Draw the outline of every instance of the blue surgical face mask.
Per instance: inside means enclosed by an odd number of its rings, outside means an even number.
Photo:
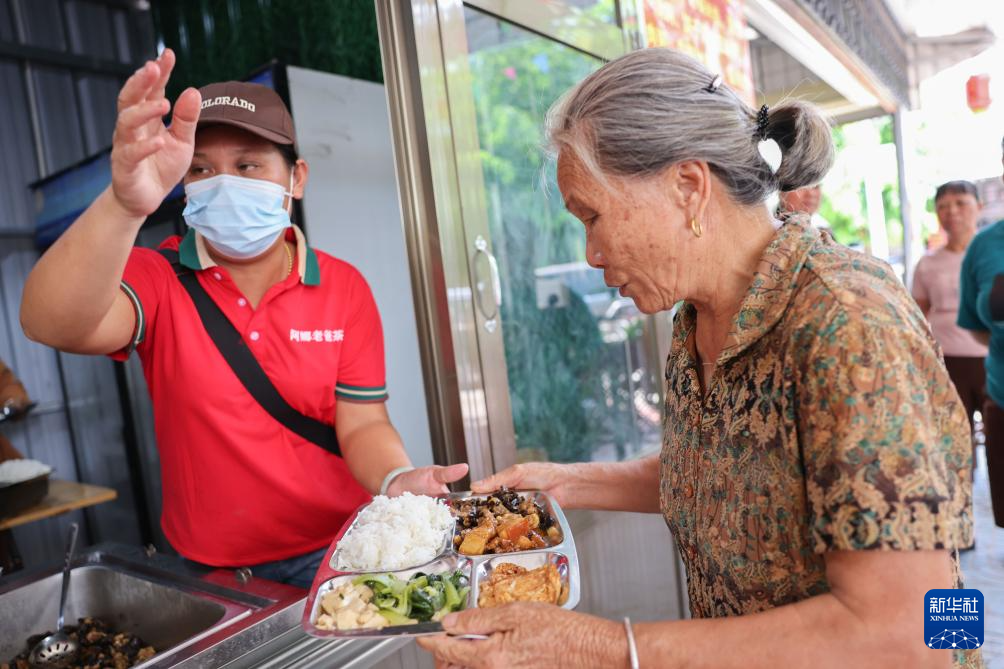
[[[220,252],[231,258],[246,259],[255,257],[266,251],[291,224],[289,210],[283,206],[283,198],[289,195],[291,208],[293,174],[290,175],[290,191],[270,181],[227,175],[221,175],[187,184],[185,188],[187,203],[183,213],[186,223],[201,234]]]

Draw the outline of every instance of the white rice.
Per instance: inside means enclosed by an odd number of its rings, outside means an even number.
[[[387,571],[419,566],[434,559],[443,548],[446,536],[453,526],[453,517],[446,505],[432,497],[413,495],[407,492],[398,497],[377,496],[359,515],[355,525],[338,544],[336,568],[342,571]]]
[[[0,485],[10,485],[28,480],[52,472],[51,467],[41,462],[30,459],[11,459],[0,463]]]

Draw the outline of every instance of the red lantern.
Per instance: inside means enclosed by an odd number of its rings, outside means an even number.
[[[990,78],[988,74],[972,75],[967,81],[966,85],[967,103],[970,109],[974,112],[981,112],[987,109],[991,103],[991,99],[989,93],[989,86]]]

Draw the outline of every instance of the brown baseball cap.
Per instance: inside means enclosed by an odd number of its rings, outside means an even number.
[[[199,89],[202,98],[201,109],[198,126],[213,124],[226,124],[241,128],[277,144],[296,145],[295,134],[290,113],[280,96],[273,89],[259,84],[235,81],[211,83]]]

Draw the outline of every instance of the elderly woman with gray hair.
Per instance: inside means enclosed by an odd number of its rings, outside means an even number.
[[[542,604],[520,603],[453,614],[442,621],[448,634],[486,634],[487,641],[428,636],[419,641],[445,667],[719,667],[980,667],[980,651],[934,651],[925,644],[922,602],[928,589],[962,587],[957,552],[971,537],[968,422],[921,312],[886,263],[839,246],[798,217],[775,222],[764,202],[773,191],[794,189],[819,181],[834,160],[829,127],[812,106],[792,101],[757,113],[697,61],[669,49],[646,49],[618,58],[588,77],[558,102],[549,115],[549,137],[556,151],[559,188],[569,211],[584,223],[588,261],[647,314],[667,310],[680,300],[666,372],[667,383],[663,447],[659,456],[624,463],[520,464],[473,486],[484,492],[498,485],[549,491],[564,507],[661,513],[676,540],[688,577],[691,620],[638,623],[615,622]],[[670,568],[674,555],[650,555]]]

